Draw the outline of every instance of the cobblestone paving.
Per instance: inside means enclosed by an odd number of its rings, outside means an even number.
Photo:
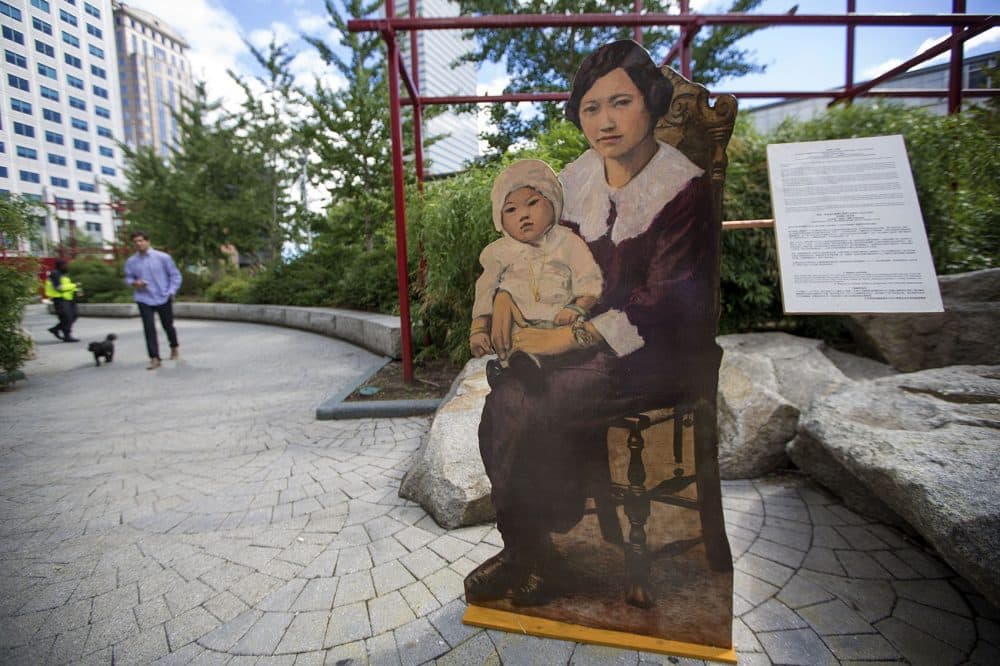
[[[444,531],[419,507],[396,496],[398,483],[430,422],[427,418],[317,422],[312,417],[317,404],[352,381],[376,357],[349,345],[299,331],[226,322],[179,320],[182,360],[147,373],[139,320],[82,319],[73,332],[84,341],[118,333],[116,362],[96,369],[83,344],[60,344],[45,331],[52,318],[35,306],[24,322],[39,342],[38,357],[25,368],[30,379],[0,396],[0,662],[15,664],[93,663],[98,664],[420,664],[577,664],[702,663],[688,660],[475,629],[462,625],[462,581],[468,570],[498,550],[502,542],[492,525]],[[1000,615],[928,550],[890,528],[859,517],[807,482],[793,476],[723,484],[727,523],[736,561],[734,639],[741,664],[909,662],[916,664],[1000,663]]]

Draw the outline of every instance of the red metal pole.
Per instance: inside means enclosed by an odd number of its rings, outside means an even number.
[[[958,26],[952,26],[952,32],[953,42],[951,50],[951,56],[949,68],[949,80],[948,113],[953,114],[958,112],[961,108],[961,94],[963,74],[963,41],[957,38],[958,34],[962,29]],[[952,14],[964,14],[966,10],[966,0],[952,0]]]
[[[642,45],[642,28],[640,25],[636,24],[633,29],[633,40]],[[636,16],[641,15],[643,7],[642,0],[634,0],[634,12]]]
[[[680,45],[679,50],[681,74],[685,77],[691,79],[691,56],[689,46],[689,34],[688,25],[686,24],[681,27],[679,38]],[[690,13],[689,0],[679,0],[680,12],[682,16],[686,16]]]
[[[414,101],[414,157],[418,191],[423,192],[424,171],[422,137],[422,106],[419,95],[420,81],[419,75],[418,38],[417,31],[410,31],[411,78],[414,89]],[[416,17],[416,0],[409,0],[409,17]]]
[[[855,47],[855,25],[846,25],[846,46],[845,69],[845,84],[844,89],[849,95],[854,85],[854,69]],[[846,9],[847,14],[851,14],[856,12],[856,0],[847,0]],[[853,102],[853,94],[846,99],[848,103]]]
[[[401,109],[399,90],[399,47],[394,32],[388,31],[383,34],[388,46],[390,126],[391,133],[397,268],[397,277],[400,307],[401,339],[401,350],[404,382],[411,383],[413,379],[411,328],[409,305],[409,288],[406,231],[405,190],[403,165]],[[391,18],[394,12],[393,2],[387,2],[385,6],[387,17]]]

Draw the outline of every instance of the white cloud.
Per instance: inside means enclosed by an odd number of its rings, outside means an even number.
[[[993,28],[964,42],[964,52],[966,56],[975,51],[984,50],[994,44],[1000,43],[1000,28]],[[870,80],[901,64],[908,59],[892,58],[883,62],[864,69],[861,73],[862,80]],[[909,57],[915,56],[947,39],[948,34],[944,34],[938,37],[926,39],[917,47]],[[950,50],[936,56],[918,65],[914,69],[947,62],[950,58]]]

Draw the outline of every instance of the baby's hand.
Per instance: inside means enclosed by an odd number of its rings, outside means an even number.
[[[579,312],[569,308],[562,308],[556,315],[553,322],[558,326],[570,325],[580,316]]]
[[[471,351],[474,357],[478,358],[493,352],[489,334],[485,332],[478,332],[470,335],[469,339]]]

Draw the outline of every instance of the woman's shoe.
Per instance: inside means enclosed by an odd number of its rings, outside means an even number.
[[[60,328],[58,325],[47,329],[50,333],[54,335],[58,340],[63,340],[63,336]]]
[[[162,366],[161,360],[157,357],[151,358],[148,367],[147,365],[147,370],[154,370]]]
[[[550,585],[548,584],[540,571],[530,571],[521,584],[517,586],[513,589],[511,598],[512,602],[515,606],[536,606],[548,603],[550,596]]]
[[[486,601],[499,599],[507,596],[516,575],[516,570],[506,549],[488,559],[471,572],[465,579],[466,602]]]

